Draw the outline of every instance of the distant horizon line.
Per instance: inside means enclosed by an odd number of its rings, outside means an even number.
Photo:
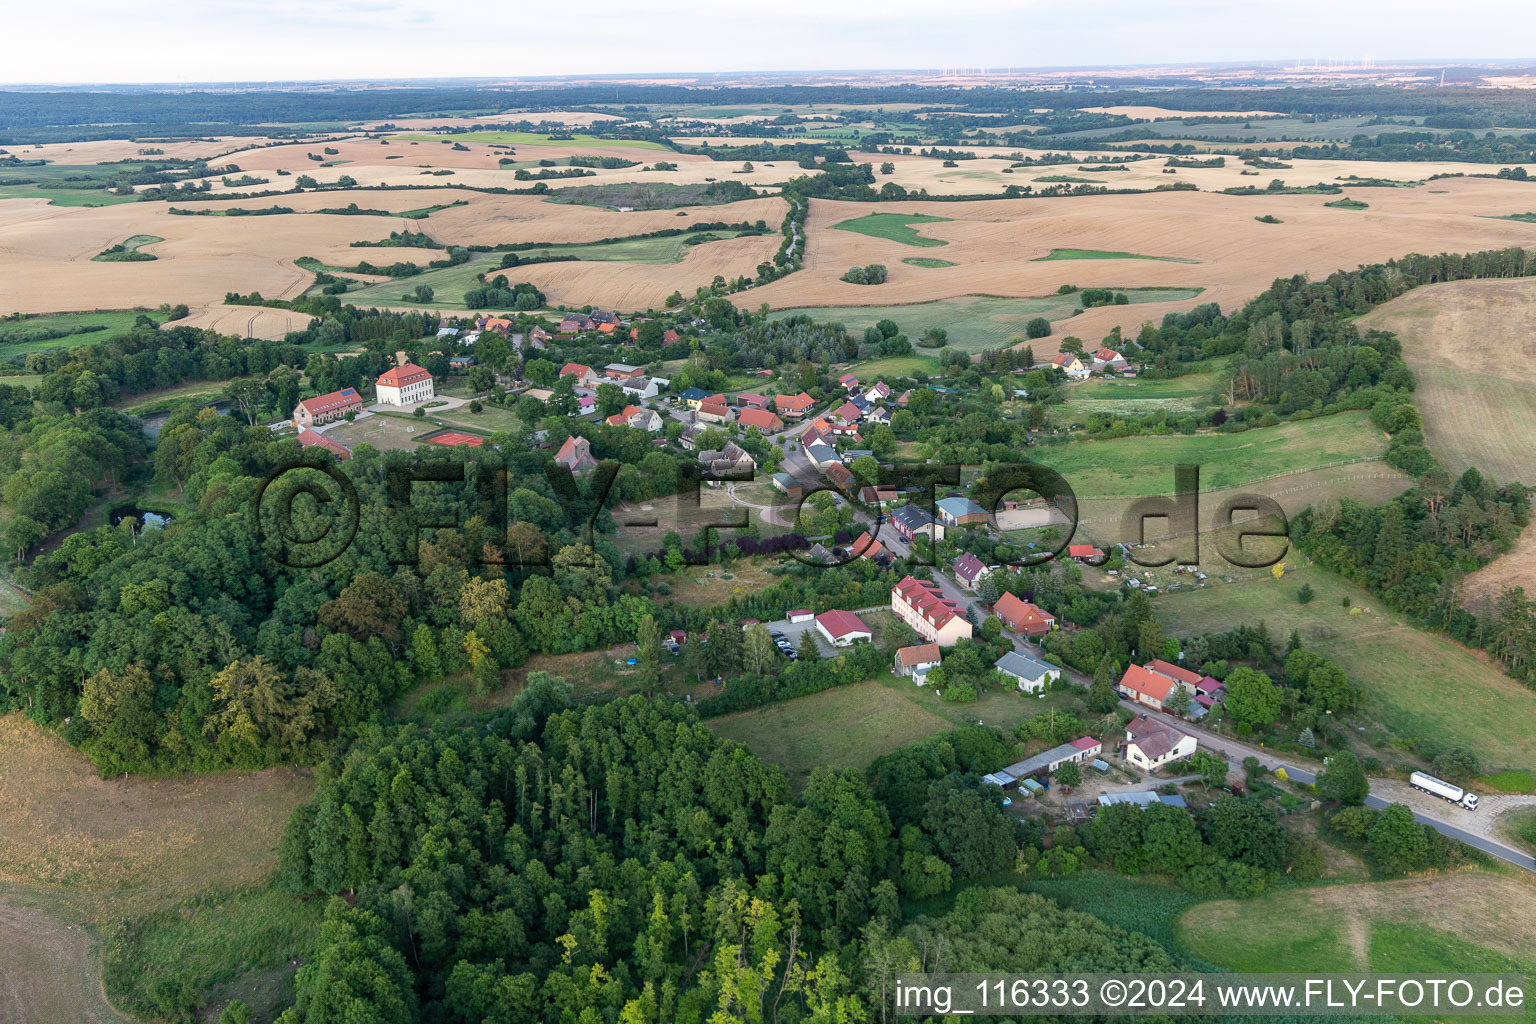
[[[111,89],[215,91],[236,89],[278,91],[295,88],[398,87],[427,90],[470,85],[492,88],[502,85],[605,82],[756,77],[800,79],[831,75],[956,77],[980,80],[1036,75],[1164,69],[1172,80],[1180,70],[1245,68],[1287,70],[1343,70],[1367,66],[1348,63],[1349,57],[1313,55],[1292,59],[1247,59],[1068,65],[942,65],[922,67],[783,69],[751,69],[724,71],[648,71],[621,73],[582,73],[512,76],[360,76],[309,79],[297,78],[122,81],[48,80],[0,81],[0,91],[67,91]],[[1536,75],[1536,58],[1359,57],[1373,70],[1428,67],[1499,68],[1526,66]],[[1211,83],[1184,83],[1191,88],[1221,88]],[[698,83],[679,83],[679,88],[702,88]],[[840,82],[840,87],[862,87],[859,82]],[[871,85],[919,84],[913,82],[871,83]],[[1286,86],[1248,86],[1252,88],[1282,88]],[[806,88],[827,87],[807,84]]]

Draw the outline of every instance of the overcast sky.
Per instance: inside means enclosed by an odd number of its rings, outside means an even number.
[[[1375,57],[1429,59],[1536,57],[1536,9],[1529,0],[1298,0],[1260,5],[1250,0],[1101,0],[1083,5],[1046,0],[890,0],[854,7],[815,0],[746,4],[717,0],[663,0],[646,10],[632,0],[587,0],[575,3],[400,0],[196,0],[191,2],[70,0],[62,7],[16,0],[4,12],[5,55],[0,82],[185,82],[844,69],[922,69],[961,66],[1012,67]]]

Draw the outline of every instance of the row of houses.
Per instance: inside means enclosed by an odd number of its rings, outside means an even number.
[[[1187,691],[1190,699],[1187,714],[1198,721],[1221,699],[1225,692],[1224,685],[1212,677],[1200,674],[1160,659],[1155,659],[1145,664],[1128,666],[1119,683],[1119,692],[1125,697],[1137,703],[1163,711],[1175,692],[1181,690]]]
[[[1101,347],[1085,359],[1069,352],[1062,352],[1053,359],[1051,365],[1063,371],[1070,379],[1077,380],[1085,379],[1093,373],[1117,373],[1123,376],[1134,376],[1135,372],[1120,352],[1106,347]]]

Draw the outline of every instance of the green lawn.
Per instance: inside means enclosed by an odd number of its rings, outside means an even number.
[[[1067,249],[1052,249],[1048,255],[1038,258],[1034,261],[1132,259],[1196,264],[1200,261],[1182,258],[1154,256],[1118,251],[1108,251],[1065,248]]]
[[[589,134],[579,133],[569,138],[552,139],[545,133],[510,131],[480,131],[438,135],[412,134],[391,135],[390,140],[445,143],[458,142],[477,142],[487,144],[504,144],[530,146],[549,146],[623,148],[668,151],[666,146],[651,141],[628,139],[604,139]]]
[[[873,359],[865,362],[854,364],[854,372],[864,377],[909,377],[919,372],[932,376],[937,375],[940,369],[936,357],[915,354],[907,356],[899,356]]]
[[[1302,567],[1302,557],[1293,551],[1284,561],[1297,568],[1278,581],[1265,574],[1231,584],[1214,583],[1205,588],[1163,594],[1155,599],[1156,614],[1168,633],[1182,635],[1226,630],[1240,623],[1266,622],[1273,636],[1283,639],[1296,629],[1306,646],[1337,662],[1367,695],[1363,716],[1385,732],[1366,736],[1383,742],[1427,740],[1440,750],[1459,746],[1478,751],[1485,771],[1536,767],[1536,692],[1515,682],[1481,656],[1442,637],[1413,628],[1366,591],[1316,567]],[[1303,582],[1312,587],[1316,598],[1304,606],[1295,600]]]
[[[918,337],[930,327],[944,327],[951,345],[972,353],[1006,346],[1014,339],[1023,340],[1025,323],[1038,316],[1058,322],[1067,320],[1081,309],[1079,294],[1017,299],[977,295],[923,303],[886,305],[786,308],[769,313],[773,319],[805,313],[817,321],[836,321],[859,331],[885,318],[897,322],[909,337]],[[1122,289],[1132,304],[1179,301],[1199,296],[1201,289],[1148,289]],[[877,292],[882,285],[868,289]]]
[[[919,247],[935,247],[947,245],[946,241],[921,235],[907,225],[948,221],[952,218],[916,214],[876,213],[844,221],[832,226],[838,230],[844,230]]]
[[[1031,458],[1060,472],[1080,497],[1162,495],[1170,490],[1174,464],[1198,464],[1201,468],[1201,490],[1227,489],[1286,472],[1303,471],[1349,458],[1382,454],[1387,446],[1384,436],[1369,423],[1364,412],[1351,412],[1238,433],[1205,433],[1194,435],[1145,436],[1107,440],[1074,440],[1061,444],[1043,444],[1031,449]]]
[[[878,756],[952,727],[949,721],[909,700],[898,691],[875,681],[833,689],[762,708],[707,720],[709,727],[721,736],[744,743],[758,756],[783,767],[798,788],[816,767],[863,769]]]
[[[902,260],[903,263],[914,266],[927,269],[936,269],[958,265],[951,261],[933,258],[909,257]]]

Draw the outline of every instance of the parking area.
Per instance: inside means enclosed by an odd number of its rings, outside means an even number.
[[[804,634],[809,630],[815,638],[818,650],[823,658],[833,657],[834,651],[824,638],[817,633],[815,619],[799,623],[791,623],[786,620],[777,620],[765,623],[770,632],[782,632],[792,648],[798,652]]]

